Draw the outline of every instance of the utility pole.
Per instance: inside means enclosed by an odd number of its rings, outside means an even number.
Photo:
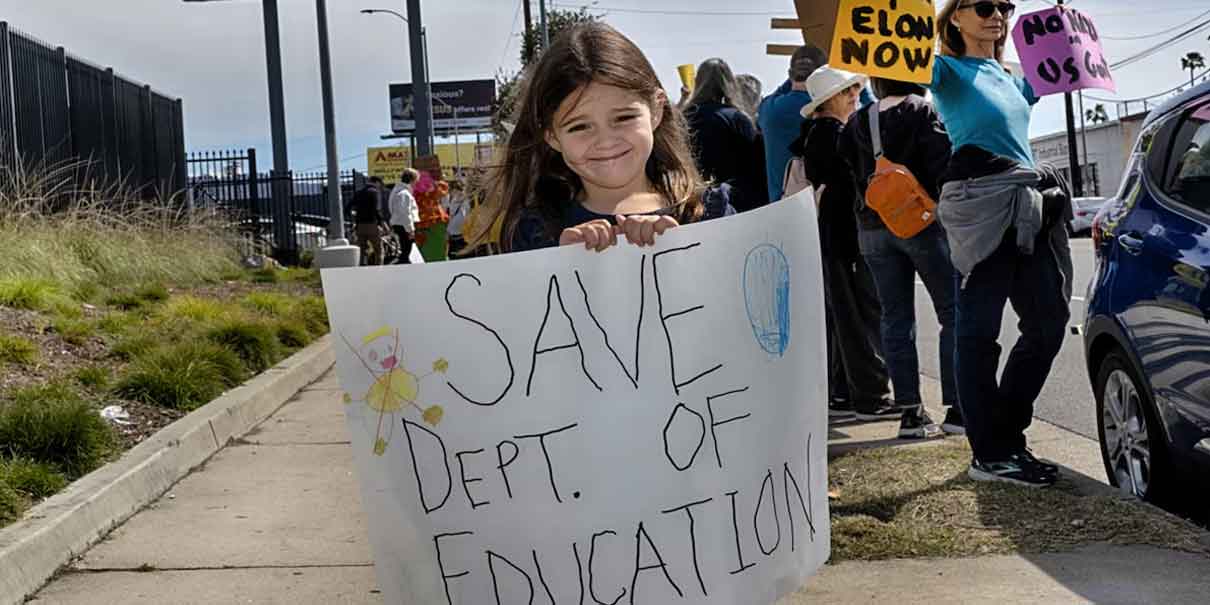
[[[284,100],[282,78],[282,69],[280,49],[279,20],[276,0],[263,0],[263,14],[267,62],[271,131],[274,161],[274,171],[284,175],[289,169],[284,112]]]
[[[1076,135],[1072,94],[1068,92],[1064,94],[1066,117],[1067,136],[1069,152],[1069,162],[1073,197],[1084,197],[1082,168],[1079,161]],[[1063,0],[1057,0],[1057,5],[1061,8],[1064,4]]]
[[[327,170],[327,192],[329,211],[329,223],[328,246],[317,252],[315,262],[319,268],[344,267],[353,267],[358,265],[360,251],[356,246],[349,246],[344,234],[345,228],[339,176],[339,161],[337,152],[336,129],[334,118],[334,101],[326,4],[326,0],[316,0],[318,39]]]
[[[540,24],[542,39],[542,51],[545,52],[549,46],[549,37],[547,21],[546,0],[539,0],[540,18]]]
[[[417,157],[432,155],[433,132],[431,90],[425,57],[424,34],[419,0],[407,0],[410,51],[413,79],[413,109],[416,123]]]
[[[523,45],[524,46],[525,42],[530,42],[532,37],[532,25],[531,4],[531,0],[521,0],[523,9],[524,17],[525,35]]]
[[[273,157],[273,166],[270,176],[270,205],[269,214],[272,218],[273,236],[278,248],[296,250],[288,202],[291,195],[290,174],[284,106],[284,100],[277,0],[262,0],[267,67],[271,134]],[[259,183],[256,175],[250,175],[253,183]]]

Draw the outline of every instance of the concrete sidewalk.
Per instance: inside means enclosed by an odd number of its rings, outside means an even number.
[[[368,540],[335,375],[331,372],[303,391],[249,435],[219,452],[203,467],[179,482],[167,495],[126,522],[77,561],[30,602],[45,604],[217,604],[240,603],[307,605],[379,603]],[[781,605],[827,602],[966,603],[1042,602],[1047,603],[1203,603],[1210,592],[1210,558],[1152,548],[1098,546],[1066,554],[848,563],[826,566],[804,589],[782,601]],[[1039,452],[1066,463],[1062,450],[1078,450],[1087,466],[1088,443],[1076,443],[1053,427],[1040,426],[1044,434],[1034,434]],[[837,443],[873,445],[894,434],[894,424],[842,427]]]

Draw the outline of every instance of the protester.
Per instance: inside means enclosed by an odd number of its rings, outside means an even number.
[[[784,198],[783,184],[787,165],[792,157],[790,146],[799,136],[803,118],[800,110],[813,100],[807,90],[806,81],[816,69],[827,63],[827,55],[821,50],[809,44],[798,48],[792,56],[789,71],[789,79],[761,102],[757,114],[757,120],[763,140],[767,189],[770,202]],[[874,100],[864,88],[860,94],[863,107]]]
[[[402,172],[399,183],[394,186],[389,199],[390,216],[389,221],[392,230],[396,235],[400,243],[400,255],[395,264],[411,264],[410,256],[413,245],[415,227],[419,219],[419,211],[417,203],[411,189],[419,177],[419,173],[415,169],[408,168]]]
[[[700,174],[713,182],[730,184],[732,193],[731,203],[739,211],[749,210],[768,203],[768,196],[764,182],[763,164],[758,150],[760,145],[754,125],[750,117],[737,107],[743,103],[741,89],[726,62],[716,57],[705,61],[697,68],[694,91],[684,110],[690,134],[694,157]]]
[[[1009,73],[1002,60],[1014,5],[1008,2],[984,1],[964,4],[949,0],[939,15],[941,50],[935,61],[931,89],[955,149],[944,178],[938,213],[947,233],[953,264],[962,276],[957,295],[957,372],[958,396],[973,454],[968,474],[974,480],[1008,482],[1041,488],[1055,483],[1058,467],[1035,458],[1027,449],[1024,432],[1032,420],[1034,405],[1060,348],[1069,316],[1072,268],[1066,225],[1072,214],[1065,181],[1051,169],[1038,169],[1032,156],[1028,136],[1032,106],[1038,99],[1028,82]],[[997,382],[1001,348],[998,341],[1005,302],[1010,300],[1019,318],[1020,335]]]
[[[683,117],[670,104],[651,65],[636,45],[613,28],[601,23],[579,24],[557,38],[533,69],[520,96],[516,126],[508,140],[504,160],[494,168],[488,191],[493,213],[477,222],[469,243],[474,246],[489,239],[491,226],[502,216],[505,251],[529,250],[557,245],[581,245],[599,252],[617,243],[619,234],[638,246],[653,244],[657,236],[678,225],[732,213],[727,186],[704,189],[691,157]]]
[[[856,110],[866,77],[825,66],[814,71],[805,83],[812,100],[800,110],[807,119],[802,123],[801,136],[791,144],[791,152],[803,158],[807,179],[814,185],[819,196],[819,223],[826,302],[832,319],[832,334],[844,368],[850,401],[835,400],[829,403],[830,418],[841,418],[852,409],[860,420],[881,420],[899,418],[902,413],[890,402],[887,370],[882,358],[879,322],[881,313],[870,271],[859,252],[856,219],[857,193],[851,167],[838,153],[840,133],[845,123]]]
[[[442,179],[440,168],[420,171],[420,176],[412,186],[419,210],[419,220],[416,224],[415,233],[416,244],[426,262],[433,262],[445,260],[448,254],[448,245],[447,228],[449,217],[440,201],[449,193],[448,183]]]
[[[449,193],[443,200],[443,206],[450,217],[448,225],[449,243],[449,252],[451,257],[458,255],[465,248],[466,244],[463,234],[465,222],[471,208],[470,198],[466,195],[462,180],[453,180],[449,186]]]
[[[878,213],[862,203],[858,211],[859,247],[874,279],[881,307],[881,333],[883,350],[893,386],[895,404],[903,411],[899,434],[902,438],[924,438],[940,432],[922,405],[918,357],[916,348],[915,277],[918,273],[931,297],[940,325],[940,353],[943,405],[947,406],[946,426],[955,432],[962,430],[954,372],[954,320],[955,276],[944,231],[936,221],[911,238],[903,239],[891,232]],[[938,198],[941,179],[950,157],[950,140],[935,110],[925,98],[926,90],[918,84],[875,78],[871,81],[876,96],[881,100],[850,118],[840,138],[840,153],[854,172],[859,200],[865,199],[867,183],[875,173],[876,162],[870,120],[872,111],[878,111],[880,144],[884,158],[906,167],[933,201]]]
[[[385,230],[383,218],[380,211],[380,202],[376,187],[373,182],[367,182],[362,188],[355,193],[350,201],[349,206],[354,214],[355,226],[355,231],[364,263],[370,265],[381,265],[383,261],[383,234]]]

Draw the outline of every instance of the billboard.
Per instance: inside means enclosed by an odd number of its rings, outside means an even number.
[[[403,170],[411,164],[411,149],[405,146],[396,146],[394,147],[368,147],[367,152],[367,174],[371,177],[378,177],[388,184],[393,184],[397,182]]]
[[[431,83],[434,130],[472,129],[487,128],[490,124],[495,102],[495,81],[491,79],[438,82]],[[398,134],[413,132],[416,127],[413,105],[413,84],[390,84],[392,131]]]

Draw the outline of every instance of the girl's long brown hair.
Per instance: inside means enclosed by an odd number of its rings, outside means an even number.
[[[487,244],[495,223],[502,220],[501,247],[508,252],[521,217],[528,208],[543,217],[548,235],[556,238],[566,209],[584,191],[583,182],[545,140],[545,133],[553,127],[554,116],[563,101],[593,82],[634,92],[647,100],[654,112],[660,106],[656,103],[662,91],[657,74],[639,48],[617,30],[602,23],[579,24],[558,37],[524,79],[517,105],[515,127],[507,141],[504,152],[491,169],[486,188],[487,215],[476,223],[467,243],[472,247]],[[693,222],[703,214],[702,184],[689,148],[687,130],[682,114],[664,99],[661,120],[654,132],[654,146],[644,170],[655,189],[676,209],[675,217],[682,223]]]
[[[964,0],[949,0],[940,13],[937,20],[939,26],[940,52],[945,56],[962,57],[966,55],[966,45],[960,30],[952,22],[952,18]],[[1007,40],[1009,28],[1007,22],[1002,37],[996,42],[994,55],[997,62],[1004,64],[1003,55]]]

